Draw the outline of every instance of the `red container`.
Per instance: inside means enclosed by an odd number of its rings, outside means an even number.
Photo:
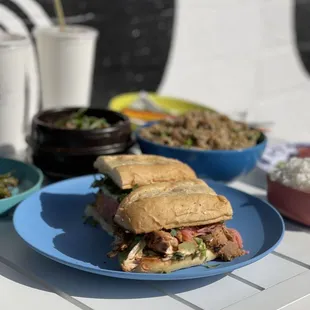
[[[278,182],[272,181],[267,176],[267,183],[268,187],[267,192],[267,197],[270,203],[277,208],[282,215],[286,217],[301,223],[305,225],[310,226],[310,193],[309,193],[289,187]]]

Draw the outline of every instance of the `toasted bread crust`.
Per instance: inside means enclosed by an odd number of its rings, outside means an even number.
[[[170,229],[180,227],[206,225],[228,220],[232,218],[233,211],[229,201],[223,196],[218,195],[202,180],[197,179],[193,180],[179,181],[174,183],[166,182],[143,186],[137,189],[127,196],[121,203],[115,216],[114,221],[123,228],[137,234],[150,232],[163,229]]]
[[[194,258],[190,256],[182,260],[171,260],[163,261],[157,257],[143,257],[136,268],[130,271],[138,273],[167,273],[175,271],[181,269],[200,265],[204,263],[216,259],[216,254],[207,249],[207,257],[198,256]],[[129,271],[123,264],[121,264],[122,270],[125,271]]]
[[[93,166],[101,173],[106,174],[122,189],[129,189],[138,184],[138,186],[160,182],[170,182],[189,179],[196,179],[197,177],[194,171],[187,165],[177,160],[155,155],[113,155],[109,156],[102,156],[98,157]]]

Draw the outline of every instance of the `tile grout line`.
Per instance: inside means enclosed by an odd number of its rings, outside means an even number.
[[[310,265],[307,264],[283,254],[276,251],[274,251],[269,254],[272,254],[278,257],[305,268],[309,270],[310,270]],[[261,291],[263,291],[266,289],[246,279],[231,273],[227,275],[246,284]]]
[[[8,267],[27,277],[36,282],[40,284],[47,289],[64,299],[78,307],[83,310],[93,310],[93,308],[88,307],[88,306],[69,295],[61,291],[45,282],[35,275],[25,270],[1,256],[0,257],[0,262],[1,262]],[[160,292],[177,301],[195,310],[203,310],[202,308],[174,294],[169,293],[161,289],[155,285],[150,284],[148,285]],[[310,265],[307,264],[283,254],[276,251],[270,253],[285,260],[286,260],[303,267],[310,270]],[[264,288],[254,283],[234,274],[231,273],[227,275],[234,279],[250,286],[260,291],[264,291]]]
[[[148,284],[150,287],[156,290],[181,303],[195,310],[202,310],[204,309],[184,299],[183,298],[165,291],[157,286],[153,284]]]
[[[310,294],[308,294],[306,295],[301,297],[295,300],[280,308],[278,310],[284,309],[293,304],[305,298],[310,296]]]
[[[203,310],[201,307],[197,306],[186,300],[174,294],[169,293],[161,289],[155,285],[149,284],[151,287],[159,291],[160,292],[165,294],[171,298],[184,304],[196,310]],[[231,273],[226,275],[237,281],[241,282],[258,290],[257,294],[265,290],[265,288],[258,285],[250,281]]]
[[[5,258],[1,256],[0,257],[0,262],[4,264],[4,265],[35,282],[36,282],[41,285],[45,288],[62,298],[79,308],[83,310],[93,310],[93,308],[88,307],[88,306],[64,292],[61,291],[55,287],[45,282],[34,274],[30,272],[29,272],[15,264],[11,262]]]
[[[226,276],[228,276],[245,284],[247,284],[247,285],[252,287],[260,291],[264,291],[265,289],[265,288],[250,281],[245,279],[246,278],[243,278],[232,273],[230,273]]]
[[[71,303],[83,310],[95,310],[89,307],[85,304],[81,302],[69,295],[63,292],[49,284],[44,282],[44,281],[32,273],[28,272],[22,268],[6,259],[0,255],[0,263],[1,263],[26,277],[35,282],[41,285],[45,288],[52,292]],[[202,310],[204,309],[180,297],[173,294],[168,293],[158,287],[154,285],[147,284],[152,288],[181,303],[195,310]]]
[[[230,305],[226,306],[225,307],[220,310],[223,310],[229,308],[234,305],[243,302],[245,300],[250,299],[257,295],[258,294],[259,294],[263,291],[261,291],[249,296],[248,296],[242,300],[237,301]],[[304,271],[304,272],[297,274],[290,278],[282,281],[264,289],[264,291],[266,291],[280,284],[297,277],[304,273],[309,271]],[[310,294],[307,294],[307,296],[310,295]],[[295,299],[294,302],[296,301]],[[297,300],[299,300],[298,298]],[[279,308],[278,310],[280,310]]]
[[[280,253],[276,251],[274,251],[270,254],[272,254],[283,259],[291,262],[307,269],[310,269],[310,265],[309,265],[298,260],[290,257],[284,254]]]
[[[256,295],[261,293],[261,291],[257,291],[259,292],[255,292],[254,294],[247,296],[244,298],[240,300],[236,301],[229,305],[225,306],[219,310],[224,310],[230,308],[230,307],[242,302],[244,302],[244,301],[253,297],[256,296]]]
[[[303,271],[303,272],[296,274],[295,275],[291,277],[281,281],[275,284],[274,284],[267,288],[268,289],[270,289],[285,282],[293,279],[297,277],[302,275],[303,274],[309,272],[307,271]]]

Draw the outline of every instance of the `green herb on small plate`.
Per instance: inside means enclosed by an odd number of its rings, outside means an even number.
[[[17,178],[12,175],[12,172],[11,172],[4,174],[0,175],[0,199],[7,198],[12,196],[12,194],[11,192],[13,188],[17,186],[19,182]]]
[[[2,199],[6,198],[11,197],[11,193],[8,188],[4,187],[0,187],[0,199]]]

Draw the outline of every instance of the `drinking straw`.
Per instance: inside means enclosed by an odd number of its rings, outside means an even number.
[[[61,0],[54,0],[55,11],[57,16],[59,25],[60,31],[64,31],[66,26],[62,2]]]

